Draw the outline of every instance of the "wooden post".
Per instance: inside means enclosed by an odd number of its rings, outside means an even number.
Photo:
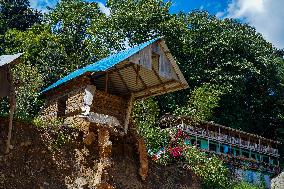
[[[241,136],[240,135],[240,131],[239,134],[239,144],[240,148],[242,145]]]
[[[208,151],[209,149],[209,144],[210,146],[209,138],[208,136],[208,142],[207,140],[208,144]]]
[[[221,141],[221,135],[220,126],[218,126],[218,136],[219,134],[218,138],[219,152],[222,151],[220,150],[221,146],[220,139]]]
[[[210,141],[209,140],[210,136],[209,138],[208,124],[207,123],[206,132],[208,145],[208,151],[209,149]]]
[[[128,125],[130,120],[131,114],[133,103],[134,96],[132,92],[128,102],[127,110],[125,119],[124,130],[125,134],[127,134],[128,130]]]
[[[7,71],[8,80],[10,84],[10,91],[9,100],[10,104],[9,117],[9,123],[8,134],[6,146],[6,150],[5,153],[8,154],[10,150],[11,142],[12,131],[13,125],[13,120],[15,109],[16,104],[15,89],[13,83],[13,79],[11,71],[10,66],[8,66],[8,73]]]
[[[250,140],[250,135],[249,137],[248,146],[251,152]]]
[[[219,142],[221,137],[220,132],[220,126],[218,126],[218,133],[219,137],[218,135],[219,140]]]
[[[208,136],[208,124],[205,126],[207,126],[206,129],[206,133]]]

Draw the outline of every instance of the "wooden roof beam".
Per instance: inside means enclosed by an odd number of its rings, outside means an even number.
[[[144,81],[141,76],[137,71],[135,67],[135,65],[133,62],[132,66],[131,66],[137,76],[141,82],[144,88],[143,91],[145,90],[150,96],[151,93],[149,88]]]
[[[149,90],[160,87],[170,84],[177,82],[174,80],[170,80],[164,83],[155,85],[148,87]],[[135,91],[135,93],[143,92],[145,90],[138,90],[140,91]]]
[[[158,90],[154,92],[152,92],[152,96],[154,94],[159,94],[166,91],[162,90],[164,89],[160,90]],[[179,85],[175,87],[168,88],[168,90],[173,90],[178,89],[181,87]],[[144,98],[148,96],[146,95],[141,95],[136,97],[138,98],[136,99]],[[155,88],[157,88],[156,86]],[[140,92],[142,92],[141,90]],[[134,94],[136,94],[135,92]]]
[[[116,71],[118,75],[125,87],[128,92],[130,92],[130,90],[127,85],[126,82],[122,76],[119,69],[115,66]]]
[[[155,69],[153,65],[152,64],[152,69],[154,73],[158,80],[159,80],[160,84],[163,84],[163,82],[159,75]],[[166,91],[166,89],[164,85],[163,86],[164,91]]]

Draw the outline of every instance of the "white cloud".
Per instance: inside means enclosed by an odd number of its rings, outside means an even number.
[[[223,12],[217,12],[216,15],[216,17],[221,18],[223,17],[225,13]]]
[[[58,0],[30,0],[30,5],[31,7],[40,11],[44,13],[48,12],[47,6],[53,8],[58,2]]]
[[[225,12],[216,13],[219,17],[223,17],[223,15],[228,18],[233,18],[240,19],[246,22],[255,27],[257,31],[261,33],[265,38],[279,48],[284,48],[284,13],[283,9],[284,5],[284,0],[233,0],[229,4]]]
[[[110,16],[111,12],[109,11],[111,11],[110,8],[106,7],[103,3],[99,2],[97,2],[101,12],[105,14],[106,16]]]

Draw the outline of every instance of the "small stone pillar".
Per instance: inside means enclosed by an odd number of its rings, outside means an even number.
[[[112,143],[110,140],[110,133],[108,129],[104,127],[98,129],[98,141],[99,149],[100,161],[98,165],[98,169],[95,177],[96,179],[94,185],[99,189],[113,189],[115,188],[111,185],[107,183],[108,179],[108,170],[111,166],[111,159],[112,147]]]
[[[148,164],[148,155],[146,146],[143,138],[139,138],[138,141],[138,150],[139,154],[140,166],[139,173],[143,181],[146,180],[146,179],[148,175],[148,169],[149,171]]]

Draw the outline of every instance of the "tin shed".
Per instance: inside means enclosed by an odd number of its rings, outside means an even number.
[[[10,148],[10,144],[12,132],[12,126],[14,114],[16,103],[15,91],[14,87],[13,78],[11,70],[11,67],[15,64],[19,62],[19,57],[23,54],[21,53],[16,53],[18,54],[8,55],[4,55],[0,56],[0,98],[7,97],[9,98],[9,103],[10,109],[9,114],[9,126],[7,139],[6,148],[6,152],[4,153],[9,153]]]
[[[49,119],[60,117],[68,118],[77,114],[83,116],[93,122],[104,123],[107,121],[112,124],[119,126],[127,133],[127,126],[130,114],[130,111],[133,100],[140,99],[163,94],[187,88],[188,85],[163,39],[157,38],[146,42],[129,49],[113,54],[108,57],[73,72],[64,77],[42,91],[46,96],[46,103],[43,109],[42,114],[44,118]]]

